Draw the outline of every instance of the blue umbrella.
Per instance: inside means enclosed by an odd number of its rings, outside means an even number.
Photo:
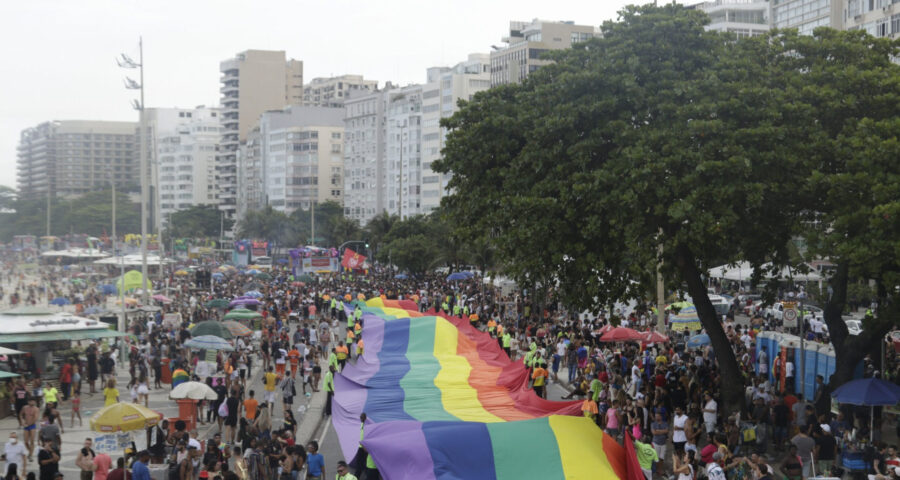
[[[710,344],[710,337],[706,334],[698,334],[690,337],[686,343],[687,348],[698,348]]]
[[[252,275],[256,275],[261,273],[261,271],[257,269],[250,269],[243,272],[246,274]]]
[[[105,295],[110,295],[115,294],[117,293],[117,289],[115,285],[109,284],[103,284],[105,285],[100,285],[100,291]]]
[[[900,402],[900,386],[877,378],[867,378],[861,379],[853,380],[844,384],[833,391],[832,395],[838,402],[872,407],[877,406],[892,406]],[[874,438],[874,427],[872,420],[874,417],[873,412],[870,412],[870,442]]]
[[[455,281],[468,279],[473,277],[473,274],[470,272],[456,272],[451,274],[447,277],[447,281]]]
[[[89,307],[83,311],[83,314],[88,315],[90,315],[100,313],[104,310],[99,307]]]
[[[214,350],[233,351],[234,349],[226,340],[220,337],[212,335],[202,335],[190,339],[184,343],[184,346],[197,349]]]
[[[877,378],[866,378],[851,381],[844,384],[833,391],[832,395],[838,402],[856,405],[875,406],[896,405],[900,400],[900,386]]]
[[[220,272],[216,272],[211,275],[212,278],[219,279],[224,278],[224,274],[223,274]]]
[[[245,296],[248,297],[255,298],[259,298],[263,296],[264,295],[260,292],[256,290],[250,290],[252,291],[245,292]]]
[[[395,279],[408,279],[408,275],[402,273],[394,276]]]
[[[58,297],[53,299],[49,302],[50,304],[59,306],[68,305],[71,303],[67,298],[62,297]]]
[[[289,263],[288,259],[284,258],[281,258],[277,260],[277,263],[281,264],[285,264]]]

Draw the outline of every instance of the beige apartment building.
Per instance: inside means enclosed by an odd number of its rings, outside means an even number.
[[[530,22],[514,21],[510,22],[509,34],[502,39],[506,46],[494,48],[490,55],[491,69],[491,86],[520,82],[533,71],[551,62],[540,58],[545,51],[570,48],[574,43],[583,42],[600,35],[599,28],[587,25],[577,25],[572,22],[553,22],[535,19]]]
[[[45,122],[22,131],[17,149],[17,188],[22,198],[44,198],[49,194],[55,196],[77,196],[115,184],[117,188],[134,187],[139,184],[136,142],[137,122],[64,120]]]
[[[309,106],[316,106],[338,108],[342,108],[345,100],[350,94],[350,92],[367,91],[374,91],[377,87],[377,81],[373,80],[365,80],[362,75],[341,75],[341,76],[322,78],[315,78],[304,87],[303,92],[303,104]]]
[[[237,152],[241,143],[246,141],[247,136],[263,112],[275,109],[281,109],[289,105],[300,105],[303,101],[303,62],[298,60],[287,60],[284,51],[248,50],[220,63],[221,81],[221,115],[222,135],[216,162],[219,207],[230,219],[235,216],[237,204],[237,173],[238,169]]]

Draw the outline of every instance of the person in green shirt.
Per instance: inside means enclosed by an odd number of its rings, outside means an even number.
[[[658,462],[660,460],[655,450],[651,445],[642,442],[638,440],[634,440],[633,445],[641,468],[646,478],[652,478],[652,467],[654,462]]]
[[[597,375],[592,375],[592,379],[590,385],[591,399],[598,403],[600,393],[603,388],[603,383],[595,376]]]
[[[348,464],[342,460],[337,463],[337,473],[334,480],[358,480],[358,477],[350,473]]]
[[[502,345],[504,350],[507,354],[511,360],[511,346],[512,336],[509,331],[505,331],[502,337]]]
[[[453,307],[453,316],[460,316],[461,310],[461,308],[459,304],[457,302]]]
[[[338,367],[338,361],[336,353],[336,349],[337,348],[333,347],[330,354],[329,353],[328,361],[328,365],[334,367],[336,371]]]
[[[324,413],[327,416],[331,416],[332,412],[332,406],[331,404],[334,393],[334,375],[337,369],[333,366],[329,365],[329,368],[324,377],[324,387],[327,394]]]

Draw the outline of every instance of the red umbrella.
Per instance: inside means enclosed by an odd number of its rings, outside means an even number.
[[[629,328],[623,327],[616,327],[609,330],[601,336],[600,341],[603,342],[614,342],[637,341],[641,341],[644,337],[641,333]]]
[[[641,333],[642,337],[642,341],[649,343],[669,343],[669,338],[665,335],[661,334],[655,331],[647,332]]]

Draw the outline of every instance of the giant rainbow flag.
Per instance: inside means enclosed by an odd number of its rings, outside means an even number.
[[[366,436],[362,442],[387,480],[422,479],[586,479],[643,478],[634,465],[629,469],[624,448],[581,415],[580,401],[557,402],[540,399],[528,387],[528,373],[521,362],[511,362],[495,340],[459,318],[418,313],[415,303],[374,298],[366,302],[363,312],[365,354],[354,364],[349,364],[335,379],[335,395],[332,406],[334,423],[345,458],[352,459],[357,451],[360,433],[359,413],[367,413]]]

